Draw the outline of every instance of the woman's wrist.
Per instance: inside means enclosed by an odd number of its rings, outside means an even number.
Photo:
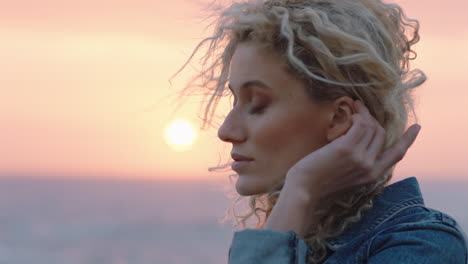
[[[312,207],[317,202],[318,198],[318,192],[310,189],[310,184],[306,184],[301,181],[304,179],[303,175],[299,175],[298,173],[294,172],[288,172],[287,176],[286,176],[284,185],[281,193],[285,192],[290,193],[289,195],[294,197],[298,203],[300,203],[305,206]]]
[[[274,206],[270,215],[265,224],[264,229],[269,229],[284,232],[292,231],[298,234],[303,239],[307,230],[306,230],[311,220],[314,210],[316,202],[313,198],[313,195],[309,194],[302,186],[297,185],[295,181],[287,179],[284,185],[279,198]]]

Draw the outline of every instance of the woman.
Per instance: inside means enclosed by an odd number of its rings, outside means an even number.
[[[258,220],[256,228],[235,232],[229,254],[229,263],[467,263],[466,237],[455,220],[443,213],[425,207],[416,178],[412,177],[387,186],[397,162],[401,160],[417,136],[420,126],[414,124],[405,131],[409,110],[413,110],[410,90],[425,82],[426,76],[419,70],[410,70],[409,61],[415,58],[415,53],[411,48],[419,39],[417,20],[408,19],[398,5],[384,3],[379,0],[260,0],[235,3],[228,7],[219,9],[214,35],[202,41],[195,50],[194,55],[204,43],[210,44],[202,60],[204,67],[195,80],[187,88],[202,87],[209,90],[204,121],[210,123],[220,98],[230,93],[234,96],[234,105],[218,131],[218,138],[232,144],[232,168],[237,174],[236,190],[243,197],[250,197],[251,213],[241,217],[243,226],[248,218],[255,214]]]

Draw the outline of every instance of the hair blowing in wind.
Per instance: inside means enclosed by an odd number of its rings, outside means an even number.
[[[176,75],[188,65],[196,53],[204,51],[200,62],[202,66],[201,70],[185,88],[183,92],[201,91],[207,99],[203,115],[204,125],[211,123],[219,101],[226,93],[230,62],[236,47],[239,43],[251,41],[274,50],[287,62],[289,72],[304,82],[311,100],[315,102],[329,101],[344,96],[361,100],[367,107],[372,115],[386,131],[385,150],[390,148],[404,132],[408,119],[408,112],[412,111],[415,116],[411,94],[412,89],[421,85],[426,79],[424,73],[416,69],[410,69],[410,61],[416,58],[416,53],[412,48],[419,40],[419,21],[407,18],[399,5],[376,0],[253,0],[213,6],[213,34],[201,41],[185,64]],[[323,202],[314,213],[314,220],[309,227],[305,240],[313,251],[309,261],[313,263],[321,263],[329,250],[336,250],[327,241],[341,234],[352,223],[359,221],[363,212],[372,207],[372,199],[383,190],[385,184],[391,179],[394,165],[374,183],[340,193]],[[267,193],[248,196],[250,209],[246,214],[239,216],[233,210],[236,221],[240,218],[244,229],[246,220],[255,215],[257,219],[257,228],[262,228],[281,192],[280,185]],[[238,196],[234,201],[233,206],[244,197]],[[227,166],[221,165],[210,169],[221,169]],[[264,212],[263,217],[257,211]]]

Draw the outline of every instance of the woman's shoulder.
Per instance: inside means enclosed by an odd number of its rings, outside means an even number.
[[[459,225],[456,220],[447,214],[437,210],[421,206],[422,207],[408,209],[395,216],[386,223],[382,224],[366,242],[366,246],[367,256],[371,263],[384,263],[386,259],[397,261],[406,261],[405,263],[446,263],[467,263],[467,239],[466,235]]]
[[[374,233],[388,232],[402,226],[415,226],[434,225],[441,226],[456,230],[463,234],[464,233],[460,226],[454,218],[448,214],[439,210],[428,207],[425,203],[420,189],[418,180],[414,177],[411,177],[395,183],[386,187],[382,194],[377,197],[373,202],[373,208],[365,215],[364,220],[365,224],[361,226],[362,231],[371,231]]]
[[[356,263],[440,263],[440,260],[449,260],[442,263],[467,263],[467,240],[466,235],[454,218],[447,214],[438,210],[430,208],[425,205],[416,178],[412,177],[386,187],[383,193],[375,199],[372,209],[364,214],[360,221],[350,226],[348,230],[339,237],[329,241],[332,247],[336,249],[333,259],[351,258]]]
[[[426,233],[435,235],[443,231],[466,239],[466,235],[456,220],[448,214],[432,208],[422,205],[415,207],[407,208],[389,218],[374,230],[374,237],[379,236],[395,234],[401,235],[401,231],[408,230],[418,230],[422,233]]]
[[[397,232],[404,230],[414,230],[418,229],[422,232],[435,235],[440,232],[434,232],[443,230],[466,239],[466,235],[455,218],[446,213],[439,210],[428,207],[424,202],[416,177],[412,177],[392,185],[387,188],[386,193],[376,201],[376,207],[372,219],[372,223],[367,229],[372,229],[374,236],[380,236]],[[376,211],[379,216],[376,216]]]
[[[386,232],[394,229],[398,227],[410,225],[415,226],[415,225],[419,226],[430,225],[444,226],[448,228],[458,230],[462,233],[464,233],[456,219],[450,215],[446,213],[436,209],[431,208],[423,204],[419,204],[416,206],[412,206],[402,207],[402,209],[397,212],[393,213],[392,215],[382,219],[382,221],[377,221],[378,225],[377,228],[379,233]]]
[[[385,261],[391,260],[396,263],[441,263],[467,263],[468,254],[467,237],[457,221],[453,217],[446,213],[436,209],[430,208],[425,205],[416,180],[415,178],[406,182],[393,187],[393,195],[388,195],[382,198],[378,206],[382,207],[382,203],[394,199],[392,205],[381,211],[383,214],[379,217],[375,218],[373,229],[369,233],[365,242],[366,248],[366,257],[369,263],[385,263]],[[401,195],[401,191],[406,189],[413,193],[412,197],[406,197]]]

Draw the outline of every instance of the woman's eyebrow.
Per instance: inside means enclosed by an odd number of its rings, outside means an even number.
[[[252,80],[245,82],[241,85],[241,89],[242,89],[249,86],[257,86],[264,89],[272,89],[268,85],[263,82],[259,80]],[[231,84],[228,84],[228,88],[230,89],[232,93],[234,93]]]

